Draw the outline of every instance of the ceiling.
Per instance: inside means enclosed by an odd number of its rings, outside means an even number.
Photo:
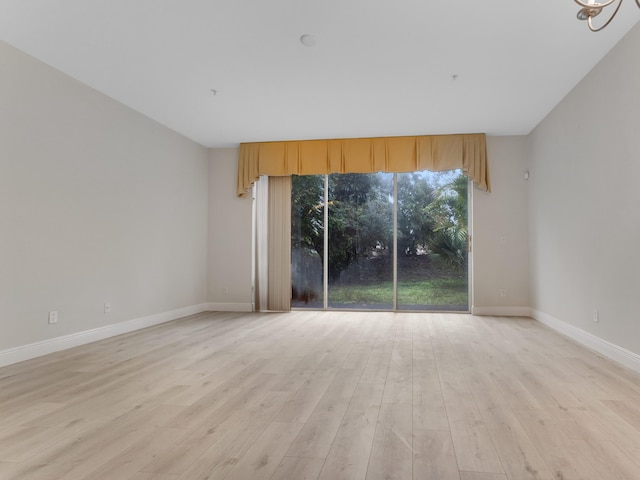
[[[0,39],[205,146],[229,146],[254,141],[485,132],[491,135],[528,134],[640,18],[640,11],[632,1],[624,3],[616,19],[603,32],[593,33],[575,17],[578,7],[572,0],[447,0],[438,2],[421,0],[132,0],[0,0]],[[306,47],[299,40],[304,33],[315,36],[316,46]]]

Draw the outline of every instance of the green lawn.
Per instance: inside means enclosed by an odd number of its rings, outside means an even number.
[[[398,305],[468,305],[468,284],[466,278],[445,277],[420,280],[398,281]],[[392,282],[383,282],[378,284],[347,286],[329,286],[329,302],[333,304],[343,304],[347,305],[356,304],[368,305],[373,304],[393,304],[393,287]]]

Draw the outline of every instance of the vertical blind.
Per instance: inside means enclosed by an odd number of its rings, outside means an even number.
[[[269,179],[268,204],[268,308],[271,311],[289,311],[291,307],[291,187],[292,183],[291,176],[285,177],[274,177]]]
[[[270,177],[262,176],[256,184],[255,252],[254,275],[254,302],[256,311],[289,311],[291,307],[291,177]]]

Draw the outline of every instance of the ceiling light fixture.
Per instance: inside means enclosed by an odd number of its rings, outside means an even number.
[[[585,2],[581,0],[573,0],[582,7],[577,14],[577,18],[580,20],[586,20],[591,31],[596,32],[601,30],[608,26],[616,15],[621,5],[623,0],[608,0],[603,3],[598,3],[594,0],[588,0]],[[617,2],[612,14],[605,23],[598,27],[593,26],[592,19],[600,14],[606,6],[607,7]],[[635,0],[636,4],[640,9],[640,0]]]

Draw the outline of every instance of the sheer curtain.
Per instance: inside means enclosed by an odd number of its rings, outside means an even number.
[[[262,176],[256,184],[256,208],[255,231],[256,238],[255,259],[255,297],[256,311],[290,311],[291,307],[291,177],[270,177]]]

